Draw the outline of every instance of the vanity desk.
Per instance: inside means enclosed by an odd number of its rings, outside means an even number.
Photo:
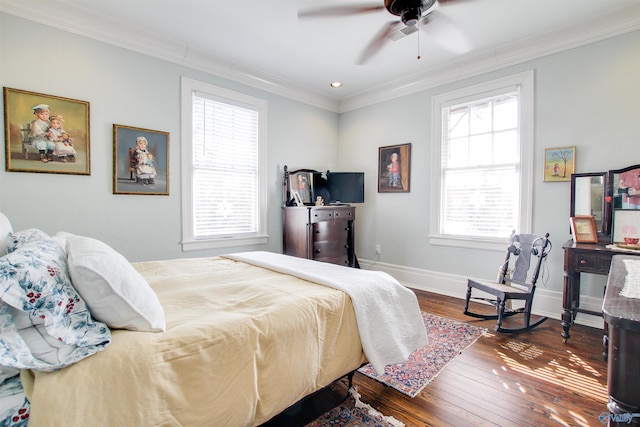
[[[580,283],[581,273],[588,273],[608,276],[613,255],[621,255],[640,256],[640,251],[621,251],[607,248],[607,243],[577,243],[569,239],[563,246],[564,254],[564,276],[562,326],[563,330],[561,334],[565,343],[570,336],[569,331],[578,312],[602,317],[602,312],[589,310],[580,308]]]
[[[640,245],[636,245],[630,250],[619,250],[611,247],[612,244],[623,247],[628,237],[639,237],[640,231],[640,165],[633,165],[624,168],[600,172],[571,174],[571,183],[570,217],[576,219],[580,217],[593,219],[594,230],[587,233],[588,239],[582,234],[575,235],[563,245],[564,255],[564,272],[562,324],[561,335],[565,343],[570,336],[569,332],[578,312],[602,317],[602,311],[596,311],[580,308],[581,273],[609,275],[613,255],[628,255],[632,257],[640,257]]]

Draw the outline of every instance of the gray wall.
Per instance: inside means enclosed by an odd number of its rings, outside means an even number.
[[[640,163],[640,31],[628,34],[506,68],[490,73],[341,114],[338,153],[340,170],[365,170],[367,183],[366,203],[358,208],[357,251],[361,259],[375,260],[375,244],[383,246],[379,263],[466,276],[490,278],[495,277],[502,257],[494,252],[431,245],[428,243],[431,149],[431,97],[462,87],[527,70],[535,71],[535,134],[533,231],[539,233],[549,232],[554,248],[550,256],[547,289],[559,291],[563,288],[563,257],[562,244],[569,239],[569,183],[543,183],[542,162],[545,148],[576,145],[576,172],[604,171]],[[376,180],[378,147],[412,142],[411,189],[409,194],[377,193]],[[584,280],[587,293],[601,296],[604,278],[595,276]]]
[[[284,165],[294,168],[335,169],[337,160],[338,115],[334,113],[264,92],[220,78],[18,18],[0,13],[0,85],[7,87],[90,102],[91,158],[91,176],[6,172],[3,149],[0,176],[0,210],[12,220],[15,229],[37,227],[50,234],[63,230],[104,240],[133,261],[209,255],[251,249],[281,251],[281,195],[282,169]],[[268,220],[269,244],[251,248],[232,248],[225,250],[185,253],[181,251],[181,200],[180,79],[182,75],[268,100]],[[112,127],[113,123],[170,132],[170,196],[112,195],[113,140]]]
[[[366,172],[366,203],[357,206],[357,254],[367,267],[375,260],[374,245],[382,245],[382,256],[372,268],[388,269],[412,283],[420,282],[419,276],[437,276],[445,284],[450,275],[458,287],[465,276],[494,278],[500,258],[498,253],[429,245],[428,240],[431,138],[431,98],[441,93],[494,78],[534,69],[536,90],[533,231],[550,233],[554,246],[546,276],[552,309],[559,313],[558,301],[562,283],[562,244],[568,239],[569,183],[543,183],[541,170],[544,147],[577,146],[577,172],[603,171],[640,162],[640,32],[630,33],[493,72],[351,111],[339,115],[218,77],[0,13],[0,83],[4,86],[91,102],[91,176],[37,174],[0,171],[0,210],[10,217],[16,229],[38,227],[51,234],[61,230],[101,238],[133,261],[207,255],[252,249],[281,251],[281,175],[283,166]],[[180,248],[181,207],[179,82],[182,75],[268,99],[268,168],[269,190],[268,229],[271,236],[268,246],[214,251],[183,253]],[[114,123],[169,132],[171,136],[171,193],[169,197],[112,195],[112,127]],[[378,147],[412,142],[411,193],[378,195],[376,183]],[[594,276],[585,281],[588,294],[601,297],[603,278]],[[441,291],[459,295],[461,289]]]

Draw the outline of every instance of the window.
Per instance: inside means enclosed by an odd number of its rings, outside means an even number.
[[[430,239],[431,243],[471,247],[485,247],[492,243],[499,243],[502,250],[503,243],[514,230],[523,233],[530,232],[533,149],[532,128],[533,106],[533,71],[497,80],[434,97],[433,103],[434,145],[432,161],[432,177]]]
[[[182,78],[182,130],[183,208],[183,250],[215,248],[266,243],[266,182],[264,161],[266,157],[266,101],[200,82]]]

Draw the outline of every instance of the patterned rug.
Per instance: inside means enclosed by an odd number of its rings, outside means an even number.
[[[350,396],[341,404],[305,426],[306,427],[404,427],[404,424],[392,417],[385,416],[360,400],[360,395],[353,388],[349,390]]]
[[[466,348],[470,346],[487,331],[487,329],[422,312],[429,340],[427,345],[418,349],[404,362],[386,366],[384,374],[378,375],[369,363],[360,369],[359,372],[394,388],[411,397],[415,397],[449,363]]]

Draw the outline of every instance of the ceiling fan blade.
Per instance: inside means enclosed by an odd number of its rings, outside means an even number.
[[[388,21],[374,37],[365,49],[361,55],[357,63],[358,65],[362,65],[374,56],[382,47],[385,43],[389,40],[388,37],[397,27],[401,25],[400,21]]]
[[[298,11],[298,18],[326,17],[350,15],[374,12],[381,10],[385,10],[385,6],[378,4],[374,4],[367,6],[342,6],[323,8],[313,9],[302,11]]]
[[[419,25],[421,29],[432,38],[435,42],[448,51],[459,54],[465,53],[471,50],[473,46],[467,35],[454,23],[441,12],[434,10],[422,18]]]

